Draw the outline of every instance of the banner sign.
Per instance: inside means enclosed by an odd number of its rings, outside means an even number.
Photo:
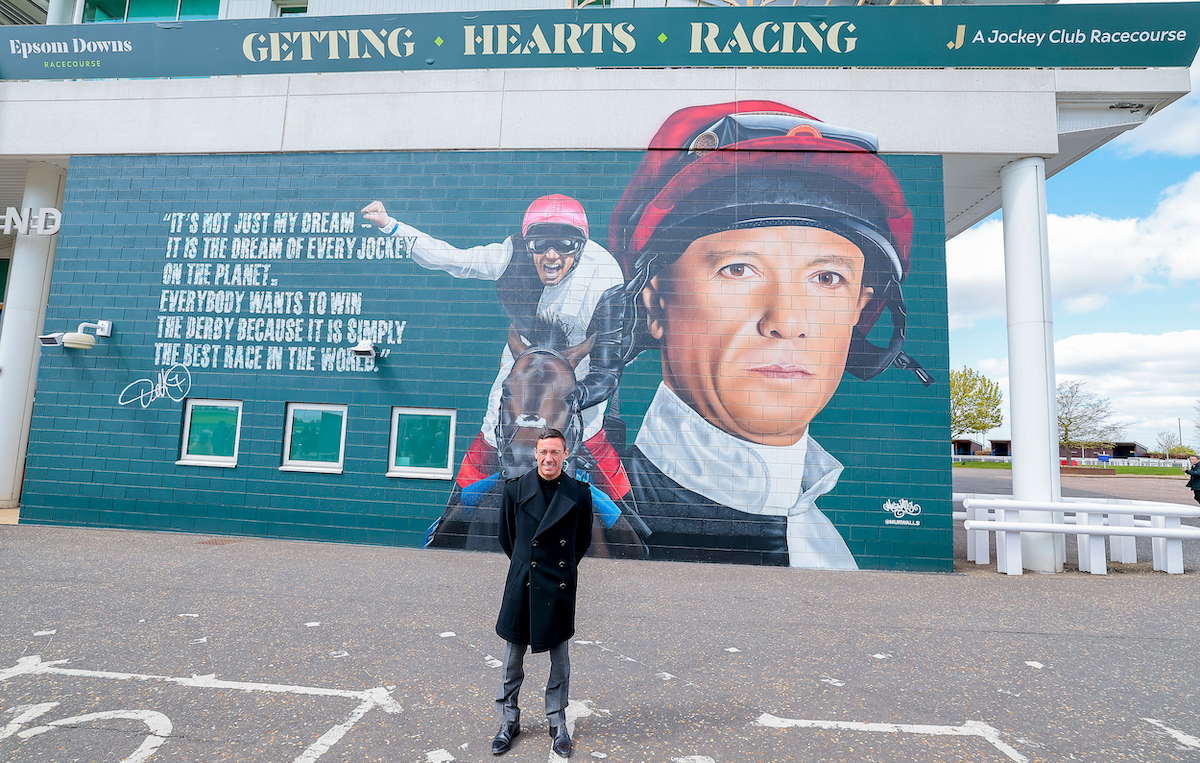
[[[1190,66],[1200,44],[1200,2],[1154,4],[838,7],[547,10],[324,17],[295,16],[247,20],[95,24],[64,26],[8,26],[0,28],[0,80],[200,76],[434,69],[601,67],[1141,67]]]

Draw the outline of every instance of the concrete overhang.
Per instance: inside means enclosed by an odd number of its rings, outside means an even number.
[[[64,165],[71,155],[420,150],[642,150],[668,114],[685,106],[742,99],[769,99],[789,104],[825,121],[876,133],[883,153],[941,154],[944,158],[946,234],[953,236],[1000,208],[999,171],[1007,163],[1026,156],[1043,156],[1051,176],[1186,94],[1191,86],[1187,68],[1159,69],[560,69],[441,71],[287,75],[148,80],[0,82],[0,206],[19,206],[27,161],[38,160]]]

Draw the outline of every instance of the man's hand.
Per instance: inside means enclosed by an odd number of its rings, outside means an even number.
[[[372,202],[361,210],[361,213],[367,220],[378,228],[383,229],[389,227],[396,222],[386,211],[385,206],[377,200]]]

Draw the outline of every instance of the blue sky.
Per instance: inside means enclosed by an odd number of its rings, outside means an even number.
[[[1083,379],[1089,390],[1112,401],[1119,422],[1126,426],[1126,437],[1152,447],[1160,431],[1176,432],[1181,418],[1184,442],[1200,449],[1200,291],[1200,93],[1200,63],[1192,64],[1192,93],[1113,142],[1047,180],[1052,289],[1054,300],[1056,370],[1059,378]],[[1001,224],[999,213],[948,242],[952,368],[974,367],[1007,388],[1007,341],[1004,312]],[[1008,437],[1007,424],[985,436]]]

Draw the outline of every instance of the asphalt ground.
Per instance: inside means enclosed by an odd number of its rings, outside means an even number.
[[[1107,576],[1069,573],[1010,577],[964,561],[960,538],[955,574],[816,571],[589,559],[583,563],[569,714],[577,745],[573,760],[715,763],[754,761],[1195,761],[1200,759],[1200,574],[1190,549],[1182,576],[1150,572],[1149,564],[1127,565]],[[211,539],[195,535],[17,525],[0,527],[0,572],[6,588],[0,612],[0,761],[82,761],[409,762],[486,761],[498,720],[492,701],[498,686],[501,643],[492,630],[507,560],[484,554],[242,538]],[[527,660],[523,732],[503,761],[551,760],[541,695],[549,661],[539,654]],[[1004,492],[1003,477],[955,472],[958,492]],[[1117,492],[1116,482],[1077,489]],[[1171,490],[1173,480],[1137,488]],[[1179,504],[1192,500],[1179,482]]]

